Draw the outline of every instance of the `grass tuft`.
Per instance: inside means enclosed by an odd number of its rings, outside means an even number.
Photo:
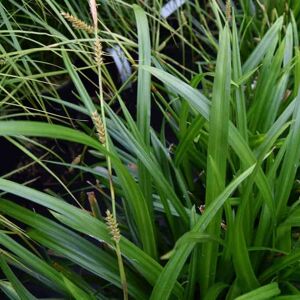
[[[299,204],[300,176],[300,102],[299,1],[209,0],[183,1],[175,7],[163,1],[103,0],[98,9],[96,0],[41,0],[24,1],[9,0],[0,2],[1,33],[0,38],[0,136],[2,156],[0,163],[0,265],[2,269],[0,289],[8,299],[37,299],[51,296],[66,299],[186,299],[223,300],[246,299],[298,299],[300,292],[300,209]]]

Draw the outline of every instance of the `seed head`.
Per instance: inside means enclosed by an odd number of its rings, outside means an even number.
[[[227,0],[226,3],[226,18],[229,23],[231,20],[231,0]]]
[[[97,65],[101,65],[103,64],[103,60],[102,55],[103,55],[102,44],[100,40],[100,39],[97,38],[94,45],[95,46],[94,51],[95,57],[95,61]]]
[[[117,243],[119,243],[121,236],[120,231],[118,227],[118,222],[117,224],[116,220],[109,210],[108,211],[107,209],[106,214],[107,215],[105,219],[108,227],[112,236],[112,239]]]
[[[67,20],[71,23],[74,28],[83,30],[90,34],[93,34],[95,30],[93,26],[89,25],[83,21],[72,15],[68,13],[62,12],[61,15]]]
[[[91,117],[94,123],[97,133],[100,143],[104,145],[106,143],[105,128],[101,118],[97,111],[96,111],[92,113]]]

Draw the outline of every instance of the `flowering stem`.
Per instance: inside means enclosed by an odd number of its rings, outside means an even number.
[[[105,138],[105,142],[104,145],[108,154],[110,150],[108,136],[107,134],[107,130],[105,114],[104,102],[102,84],[102,73],[101,69],[102,63],[102,50],[101,41],[100,41],[96,30],[95,33],[95,42],[96,58],[98,73],[99,98],[100,100],[101,116]],[[119,239],[114,239],[115,245],[115,250],[117,257],[120,276],[123,292],[123,299],[126,300],[128,299],[128,290],[126,276],[122,256],[120,247],[119,243]],[[106,156],[108,170],[109,184],[111,197],[112,207],[112,218],[116,221],[116,207],[115,192],[113,184],[112,175],[112,168],[110,156]]]

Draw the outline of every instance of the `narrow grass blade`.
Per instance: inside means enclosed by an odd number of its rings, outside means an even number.
[[[280,17],[272,26],[265,35],[259,44],[244,64],[243,67],[243,72],[244,74],[249,72],[253,69],[258,66],[258,65],[262,60],[265,55],[268,51],[271,44],[278,40],[278,34],[282,27],[283,23],[283,17]]]
[[[200,116],[196,118],[188,128],[185,135],[180,139],[180,142],[176,149],[175,163],[177,166],[181,164],[188,155],[189,153],[189,149],[193,146],[195,137],[198,135],[200,130],[203,126],[205,122],[205,119],[204,119]]]
[[[259,288],[241,296],[237,297],[236,300],[253,300],[251,299],[260,300],[274,299],[272,298],[280,294],[281,291],[280,290],[278,286],[278,283],[270,283],[270,284],[263,286]]]
[[[222,31],[220,35],[219,50],[216,67],[213,89],[212,102],[209,123],[209,134],[208,151],[207,155],[208,159],[207,163],[206,194],[205,204],[207,209],[213,203],[218,195],[222,192],[225,187],[226,179],[228,140],[229,121],[230,101],[231,62],[230,39],[228,27],[226,26]],[[204,296],[209,288],[215,280],[218,255],[218,245],[213,243],[205,243],[202,248],[202,255],[203,259],[201,265],[202,271],[200,275],[201,294]],[[213,236],[219,237],[221,229],[220,225],[222,212],[221,211],[216,214],[214,218],[207,228],[207,232]]]
[[[4,281],[0,281],[0,288],[5,295],[11,300],[21,300],[12,286],[10,282]]]
[[[139,66],[146,70],[166,84],[170,87],[177,93],[185,98],[189,102],[191,106],[199,112],[204,118],[208,120],[209,118],[210,105],[210,101],[199,91],[176,77],[160,69],[152,67],[146,66]]]
[[[149,146],[150,138],[150,126],[151,104],[151,74],[143,69],[138,69],[138,79],[137,102],[137,125],[139,129],[145,143]],[[138,35],[139,59],[139,64],[149,66],[151,65],[151,49],[148,23],[146,15],[144,11],[140,6],[134,5],[133,7],[136,19]]]
[[[175,250],[185,243],[188,244],[201,243],[210,242],[214,242],[223,245],[225,245],[223,240],[220,238],[213,236],[209,234],[205,233],[191,232],[192,231],[189,232],[184,234],[178,241],[175,246]]]
[[[227,288],[228,286],[229,285],[221,282],[218,282],[216,283],[210,287],[203,300],[215,300],[219,299],[219,297],[223,290]]]
[[[97,140],[92,138],[84,133],[74,129],[59,125],[45,123],[41,122],[29,121],[0,121],[0,136],[6,135],[7,136],[15,136],[19,135],[41,137],[46,137],[56,139],[61,139],[74,142],[80,143],[91,147],[98,150],[102,148]]]
[[[117,177],[120,182],[120,185],[124,194],[124,201],[126,201],[129,207],[135,222],[138,235],[139,239],[142,243],[142,247],[145,253],[154,258],[157,258],[157,254],[155,232],[154,220],[153,215],[149,212],[151,211],[143,193],[142,193],[141,189],[118,156],[116,152],[115,158],[113,160],[113,166],[115,170]],[[115,148],[111,147],[111,151],[115,152]]]
[[[248,140],[247,125],[246,105],[245,98],[244,89],[244,85],[240,83],[240,85],[235,91],[234,97],[235,101],[236,117],[237,130],[238,129],[241,135],[246,141]],[[234,81],[236,81],[242,77],[242,69],[240,55],[240,49],[237,30],[235,19],[235,15],[233,18],[232,31],[232,76]]]
[[[278,187],[276,191],[277,207],[277,216],[279,219],[282,214],[287,203],[288,199],[294,180],[298,166],[300,155],[300,88],[298,94],[295,105],[295,108],[293,116],[293,123],[290,130],[288,137],[287,136],[288,142],[287,151],[284,159],[280,174],[277,181],[276,187]]]
[[[80,289],[73,283],[67,278],[64,276],[62,276],[64,282],[67,287],[70,291],[70,292],[74,298],[74,299],[79,300],[95,300],[96,298],[94,296],[87,293]]]
[[[96,111],[96,108],[85,87],[71,62],[71,61],[66,51],[62,50],[62,56],[66,67],[75,86],[80,96],[80,99],[84,104],[90,115]]]
[[[299,295],[283,295],[285,296],[279,296],[272,299],[274,300],[297,300],[299,299]]]
[[[298,249],[286,256],[278,258],[278,260],[274,262],[272,266],[271,266],[262,273],[259,277],[260,282],[266,282],[266,281],[271,279],[274,275],[283,270],[286,268],[290,268],[291,266],[299,261],[300,257],[300,250]]]
[[[247,246],[247,233],[248,225],[251,220],[249,220],[249,206],[248,202],[249,196],[244,196],[246,197],[242,197],[242,205],[240,205],[234,227],[234,243],[232,251],[233,260],[235,271],[240,289],[245,292],[255,289],[259,287],[259,283],[253,268],[249,254]],[[253,182],[252,183],[250,179],[249,183],[249,190],[252,186]]]
[[[143,69],[138,69],[138,76],[137,99],[137,126],[141,135],[142,139],[149,151],[150,141],[150,131],[151,109],[151,74]],[[147,65],[151,66],[151,47],[148,20],[146,14],[142,8],[137,5],[133,5],[136,20],[138,35],[139,59],[139,64]],[[137,163],[138,167],[139,184],[145,200],[148,206],[147,211],[151,218],[150,223],[152,219],[151,228],[154,228],[153,223],[154,217],[153,213],[152,194],[152,186],[150,182],[151,175],[142,162],[139,159]],[[151,249],[152,251],[147,253],[155,258],[157,257],[155,236],[153,235],[152,243],[153,243],[152,247],[147,249]]]
[[[299,88],[295,110],[293,116],[293,122],[294,122],[291,126],[289,134],[287,138],[287,148],[284,159],[282,163],[281,170],[277,180],[275,193],[275,197],[277,206],[276,214],[277,216],[277,220],[280,221],[284,215],[284,213],[293,185],[298,167],[300,156],[300,90]],[[281,250],[290,251],[291,242],[290,233],[289,227],[287,227],[288,232],[285,230],[278,232],[277,243],[278,241],[278,246]]]
[[[1,254],[0,259],[1,270],[2,270],[10,282],[11,282],[12,286],[13,287],[20,298],[20,299],[29,300],[36,300],[37,298],[32,295],[24,286],[12,271],[10,267],[8,265],[3,255],[4,254]]]
[[[270,115],[274,114],[277,109],[277,104],[273,102],[276,101],[275,95],[276,93],[276,88],[274,88],[277,82],[280,75],[282,62],[284,57],[284,42],[281,42],[278,49],[274,54],[273,51],[275,49],[271,46],[264,60],[263,61],[263,65],[257,79],[257,85],[255,89],[255,94],[252,103],[251,107],[248,114],[249,122],[249,127],[252,132],[259,132],[264,133],[269,129],[270,125]]]
[[[67,293],[67,289],[61,280],[61,274],[56,270],[41,259],[33,254],[28,250],[19,244],[10,237],[4,234],[5,233],[0,233],[0,244],[16,255],[21,259],[22,264],[35,271],[42,277],[46,278],[48,282],[52,282],[50,287],[60,292]]]

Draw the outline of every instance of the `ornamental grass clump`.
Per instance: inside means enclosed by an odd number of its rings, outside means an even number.
[[[9,299],[31,299],[50,297],[82,299],[226,299],[298,299],[300,292],[299,268],[300,250],[299,168],[300,154],[300,64],[298,15],[300,8],[296,2],[279,3],[247,1],[187,1],[176,8],[169,18],[161,16],[162,6],[157,0],[137,5],[132,1],[90,1],[89,13],[85,2],[70,1],[67,7],[51,0],[39,6],[41,17],[27,6],[23,7],[13,0],[8,1],[18,9],[18,15],[11,15],[8,7],[0,3],[0,11],[5,27],[0,38],[5,46],[0,57],[6,63],[0,66],[3,75],[1,92],[3,96],[0,124],[0,134],[30,158],[32,164],[40,166],[52,181],[36,184],[35,175],[15,177],[28,166],[18,168],[0,178],[1,201],[0,262],[2,271],[1,290]],[[103,54],[107,47],[118,48],[124,52],[122,58],[134,63],[130,74],[123,83],[116,77],[116,69],[110,69],[113,58]],[[66,75],[70,78],[73,90],[66,96],[53,87],[54,78],[65,79]],[[21,29],[13,21],[21,15],[34,21],[33,30]],[[51,56],[53,60],[47,71],[40,61]],[[45,40],[38,36],[35,27],[50,36]],[[32,106],[26,102],[26,96],[37,101]],[[60,21],[53,26],[47,14]],[[80,23],[88,17],[92,20],[90,25]],[[60,11],[72,11],[78,18]],[[75,29],[67,25],[63,17],[72,23]],[[37,285],[43,286],[43,293],[36,290]],[[58,150],[66,146],[65,156]],[[39,148],[42,152],[28,151]],[[80,67],[74,62],[80,60]]]

